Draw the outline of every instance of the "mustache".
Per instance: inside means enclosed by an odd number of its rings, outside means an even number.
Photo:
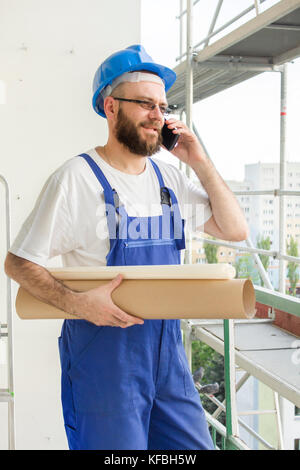
[[[139,125],[142,127],[146,127],[154,129],[161,133],[162,127],[160,124],[161,123],[156,123],[158,124],[151,122],[144,122]]]

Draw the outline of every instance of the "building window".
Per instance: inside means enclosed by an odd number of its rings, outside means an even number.
[[[294,449],[296,450],[300,450],[300,439],[295,439],[294,442]]]
[[[296,406],[295,407],[295,416],[300,416],[300,408]]]

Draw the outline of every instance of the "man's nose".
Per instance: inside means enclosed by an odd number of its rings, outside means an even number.
[[[149,112],[153,120],[153,117],[161,122],[165,121],[164,120],[164,116],[160,110],[159,106],[157,104],[154,109],[150,110],[150,112]]]

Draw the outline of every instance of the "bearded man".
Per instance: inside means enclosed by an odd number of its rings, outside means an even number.
[[[7,274],[36,297],[79,318],[64,321],[59,344],[62,372],[62,404],[65,427],[70,449],[139,450],[210,450],[213,446],[201,402],[190,372],[181,337],[180,320],[142,320],[123,311],[112,301],[111,294],[122,282],[121,274],[105,285],[83,292],[77,292],[65,286],[51,275],[45,267],[50,258],[60,255],[64,266],[175,265],[181,262],[181,252],[185,249],[185,228],[202,231],[224,240],[244,240],[247,236],[248,228],[236,199],[208,159],[195,135],[179,119],[167,117],[168,107],[166,94],[177,78],[172,70],[154,62],[141,45],[134,45],[113,54],[100,65],[94,79],[93,109],[108,122],[108,139],[106,143],[68,160],[49,177],[32,211],[7,254],[5,268]],[[180,134],[176,147],[168,154],[192,167],[201,184],[193,185],[177,167],[162,161],[167,151],[162,144],[162,129],[165,124],[175,135]],[[200,209],[190,211],[185,221],[184,206]]]

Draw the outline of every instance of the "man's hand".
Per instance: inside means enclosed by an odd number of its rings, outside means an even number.
[[[183,122],[178,120],[174,118],[169,118],[171,119],[166,119],[166,124],[171,131],[175,134],[179,134],[180,136],[175,147],[171,152],[175,156],[188,165],[193,168],[193,165],[197,163],[202,161],[207,158],[203,149],[199,141],[196,136]]]
[[[77,294],[79,311],[78,316],[99,326],[117,326],[124,328],[137,324],[144,324],[143,320],[132,316],[126,313],[114,304],[111,297],[112,292],[122,283],[122,275],[120,274],[111,281],[105,285]]]

